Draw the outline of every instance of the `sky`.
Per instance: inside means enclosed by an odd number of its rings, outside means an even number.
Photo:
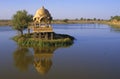
[[[81,17],[86,18],[92,18],[109,19],[111,16],[120,15],[120,0],[1,0],[0,3],[0,19],[11,19],[12,17],[16,12],[16,11],[21,10],[25,10],[29,12],[27,13],[34,15],[37,9],[38,9],[43,6],[47,9],[48,9],[54,19],[76,19],[76,18],[80,19]]]

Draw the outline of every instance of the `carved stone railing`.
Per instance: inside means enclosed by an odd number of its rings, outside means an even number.
[[[51,26],[47,27],[46,26],[42,27],[44,26],[40,27],[36,27],[32,26],[29,28],[34,31],[32,32],[53,32],[53,28]]]

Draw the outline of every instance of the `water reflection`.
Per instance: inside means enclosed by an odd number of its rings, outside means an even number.
[[[110,25],[111,29],[111,31],[120,32],[120,26],[116,25]]]
[[[33,56],[29,50],[28,48],[24,47],[19,47],[14,51],[13,55],[14,59],[14,63],[15,67],[16,67],[20,70],[23,71],[27,71],[29,67],[30,63],[31,65],[33,61]]]
[[[52,65],[52,60],[53,54],[56,48],[33,48],[34,50],[34,66],[39,73],[43,75],[45,75],[50,69]]]
[[[43,48],[45,47],[41,48],[37,47],[30,48],[17,46],[19,47],[14,51],[13,55],[14,59],[14,63],[15,67],[19,69],[21,71],[28,71],[28,70],[31,64],[32,65],[33,65],[37,72],[41,74],[42,75],[43,75],[47,74],[51,67],[53,62],[52,61],[53,55],[55,54],[53,54],[56,49],[61,48],[59,47],[49,47]],[[69,46],[65,46],[64,48],[71,46],[72,45],[67,45]],[[33,53],[32,51],[31,49],[33,49]]]

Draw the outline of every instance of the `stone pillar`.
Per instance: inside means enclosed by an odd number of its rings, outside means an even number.
[[[48,40],[48,32],[46,32],[45,37],[46,40]]]
[[[28,26],[28,34],[30,34],[30,28]]]
[[[53,32],[51,32],[51,41],[53,38]]]
[[[41,33],[39,33],[39,37],[41,40]]]
[[[34,32],[34,38],[36,38],[36,32]]]

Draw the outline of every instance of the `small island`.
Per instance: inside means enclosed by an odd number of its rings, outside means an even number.
[[[37,10],[34,16],[32,22],[33,20],[32,24],[29,24],[29,27],[27,27],[28,31],[28,33],[23,34],[23,30],[22,32],[23,29],[21,29],[17,28],[17,29],[21,34],[14,37],[12,38],[21,46],[26,46],[33,47],[37,46],[42,47],[50,47],[48,46],[56,47],[67,46],[73,44],[74,37],[70,36],[71,35],[61,34],[56,34],[53,30],[51,23],[52,19],[52,17],[48,10],[44,8],[44,6],[41,7],[41,8]],[[24,24],[24,18],[23,20],[23,24]],[[23,27],[24,27],[27,25],[23,25]],[[21,25],[22,27],[22,24]]]

